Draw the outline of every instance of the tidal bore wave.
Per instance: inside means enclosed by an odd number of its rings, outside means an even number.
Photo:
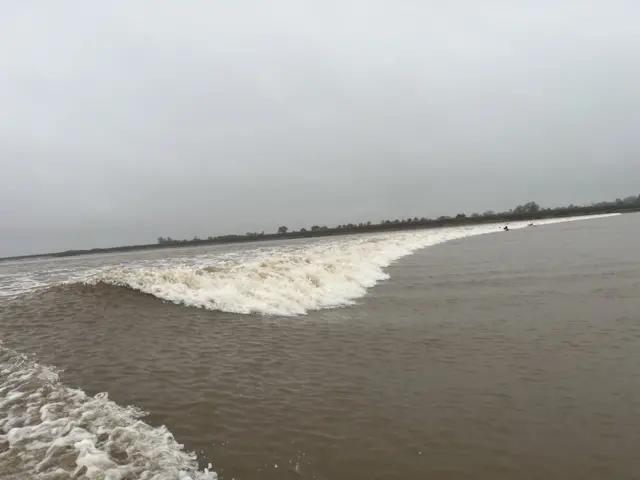
[[[495,224],[456,228],[447,228],[415,232],[345,238],[302,246],[278,248],[255,253],[244,258],[204,258],[199,262],[187,264],[168,264],[141,266],[115,266],[104,269],[82,280],[86,284],[103,283],[127,288],[152,295],[163,300],[187,306],[240,314],[254,314],[289,316],[303,315],[311,311],[351,305],[379,282],[390,278],[384,269],[397,260],[423,248],[451,240],[499,231]],[[540,225],[595,217],[578,217],[576,218],[547,220],[536,222]],[[527,227],[525,222],[511,224],[510,229]]]

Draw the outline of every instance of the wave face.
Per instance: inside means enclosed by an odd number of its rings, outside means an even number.
[[[0,431],[5,432],[0,437],[0,467],[3,479],[22,480],[29,478],[48,479],[78,478],[119,480],[132,479],[154,480],[169,479],[216,480],[216,474],[207,470],[198,472],[195,454],[185,452],[165,427],[153,428],[139,419],[146,414],[137,408],[120,406],[109,400],[105,393],[92,397],[77,389],[68,388],[60,382],[56,369],[37,364],[25,356],[0,346]]]
[[[82,280],[86,284],[103,283],[130,288],[172,302],[188,306],[234,313],[290,316],[303,315],[310,311],[352,305],[356,299],[363,297],[368,289],[390,276],[383,270],[393,262],[420,249],[450,240],[499,231],[497,224],[448,228],[375,235],[334,238],[301,246],[286,246],[243,252],[242,257],[230,255],[212,258],[202,257],[187,263],[108,267]],[[575,217],[577,218],[546,220],[535,222],[540,225],[594,217]],[[527,227],[527,222],[510,223],[510,229]]]

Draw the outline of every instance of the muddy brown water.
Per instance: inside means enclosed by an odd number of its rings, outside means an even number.
[[[0,302],[0,331],[6,348],[33,355],[39,364],[59,366],[61,383],[92,395],[105,391],[117,405],[136,405],[150,413],[143,420],[153,426],[165,425],[186,450],[196,452],[201,469],[209,463],[222,479],[567,479],[640,479],[640,215],[626,215],[461,239],[430,247],[404,258],[387,269],[391,278],[374,287],[352,307],[314,311],[299,317],[239,315],[166,303],[152,296],[114,285],[66,285]],[[6,466],[0,453],[0,477]]]

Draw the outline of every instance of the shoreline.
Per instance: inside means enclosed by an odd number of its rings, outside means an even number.
[[[158,243],[72,250],[67,251],[4,257],[0,257],[0,262],[14,261],[34,259],[70,257],[74,256],[132,252],[138,251],[168,249],[201,246],[288,240],[310,238],[393,232],[412,230],[428,230],[449,227],[477,225],[492,223],[507,223],[517,221],[532,221],[558,218],[585,217],[618,213],[622,214],[639,212],[640,208],[616,208],[605,211],[575,212],[539,212],[535,214],[499,214],[494,216],[470,217],[453,217],[422,221],[405,221],[398,223],[363,224],[329,228],[323,227],[316,230],[304,230],[281,233],[241,235],[230,235],[200,239],[172,241],[164,243]]]

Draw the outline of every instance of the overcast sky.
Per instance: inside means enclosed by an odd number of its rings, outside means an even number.
[[[587,202],[640,193],[640,2],[636,0],[465,0],[437,1],[425,0],[306,0],[56,1],[4,0],[0,17],[0,255],[147,242],[162,234],[180,238],[303,226],[502,209],[533,199],[544,205]]]

